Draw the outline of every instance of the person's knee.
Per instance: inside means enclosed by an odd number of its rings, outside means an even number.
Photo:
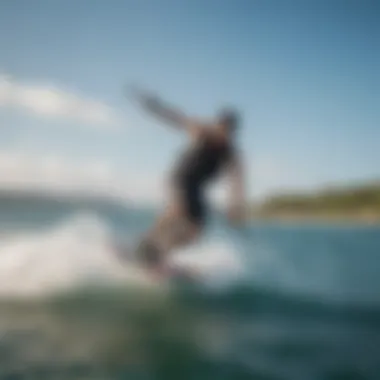
[[[194,226],[191,232],[192,236],[192,240],[196,240],[200,237],[202,230],[202,226],[196,225],[198,226]]]
[[[202,229],[201,225],[192,223],[188,223],[186,229],[186,236],[189,241],[193,241],[197,239],[200,236]]]
[[[171,239],[171,245],[177,247],[175,248],[181,247],[185,245],[191,244],[199,235],[200,231],[187,221],[182,220],[182,222],[178,221],[177,222],[172,231],[170,241]]]

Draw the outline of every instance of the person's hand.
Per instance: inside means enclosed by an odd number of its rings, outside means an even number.
[[[242,226],[244,223],[246,219],[245,209],[244,206],[237,205],[233,205],[228,209],[227,216],[229,223],[235,226]]]

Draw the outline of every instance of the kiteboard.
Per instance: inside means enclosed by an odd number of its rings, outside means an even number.
[[[135,250],[125,244],[113,243],[112,246],[112,250],[119,261],[123,265],[130,271],[132,268],[139,273],[139,277],[143,276],[153,281],[164,282],[170,282],[180,284],[187,284],[196,283],[201,280],[201,273],[190,266],[185,264],[177,264],[169,263],[167,268],[161,272],[150,269],[141,264],[140,259],[139,261]]]

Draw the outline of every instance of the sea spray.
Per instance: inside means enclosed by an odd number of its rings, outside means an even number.
[[[80,287],[94,288],[137,284],[157,287],[141,268],[128,263],[121,262],[113,250],[114,236],[105,221],[98,217],[90,214],[79,214],[63,222],[41,232],[33,232],[21,231],[4,238],[0,246],[0,297],[5,298],[13,297],[48,296],[58,292],[67,291]],[[222,241],[206,240],[199,244],[176,253],[172,259],[172,265],[185,265],[194,267],[201,274],[201,278],[209,283],[222,283],[226,284],[238,277],[242,270],[237,254],[232,244]]]

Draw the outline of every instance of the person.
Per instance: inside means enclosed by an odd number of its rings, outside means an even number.
[[[155,222],[153,226],[138,244],[136,252],[139,259],[149,268],[159,273],[164,273],[168,270],[167,257],[174,249],[186,246],[197,241],[204,229],[207,219],[208,208],[205,201],[205,189],[218,178],[220,174],[226,173],[231,181],[231,200],[227,214],[229,221],[237,226],[244,221],[244,175],[241,157],[236,145],[235,135],[239,125],[239,116],[237,112],[231,109],[224,108],[218,114],[215,120],[209,121],[201,121],[189,117],[165,103],[157,97],[134,88],[130,92],[135,100],[146,110],[168,124],[187,135],[190,143],[188,148],[177,162],[171,173],[169,183],[170,193],[168,205]]]

